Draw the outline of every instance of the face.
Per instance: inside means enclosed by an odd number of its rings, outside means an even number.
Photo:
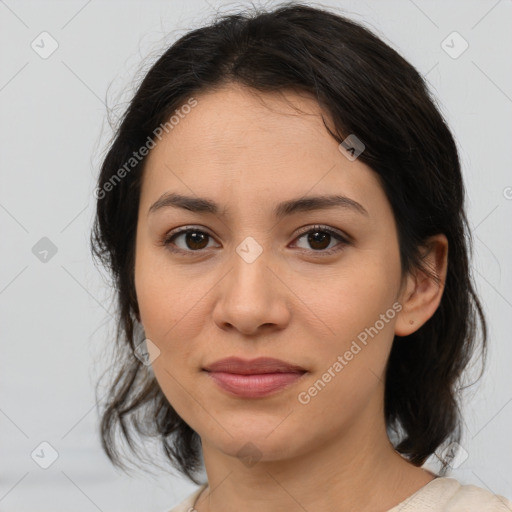
[[[172,407],[200,436],[203,444],[224,454],[235,455],[250,441],[264,461],[295,457],[354,429],[369,431],[382,414],[384,372],[398,318],[401,274],[397,233],[391,207],[373,171],[359,160],[349,161],[325,129],[318,104],[311,98],[291,92],[276,94],[260,93],[232,85],[214,92],[196,96],[197,105],[158,142],[147,157],[141,192],[136,241],[135,284],[141,319],[146,336],[161,352],[152,363],[156,379]],[[268,356],[302,368],[300,372],[265,378],[217,376],[204,370],[217,361],[232,356],[247,360]],[[186,203],[169,200],[169,194],[205,199],[217,207]],[[345,198],[329,205],[295,201],[336,195]]]

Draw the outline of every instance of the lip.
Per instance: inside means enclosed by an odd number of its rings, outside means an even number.
[[[283,361],[275,358],[263,357],[251,360],[246,360],[236,357],[230,357],[216,361],[204,368],[208,372],[220,372],[244,375],[250,375],[270,373],[286,373],[305,372],[306,370],[300,366]]]
[[[273,358],[263,357],[251,360],[246,360],[235,357],[231,357],[217,361],[203,369],[207,374],[222,389],[232,395],[247,398],[259,398],[277,393],[300,379],[308,371],[297,365]]]

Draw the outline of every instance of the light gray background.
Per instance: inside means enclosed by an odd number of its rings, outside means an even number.
[[[0,293],[2,354],[0,361],[0,511],[165,511],[196,488],[182,477],[161,473],[158,479],[139,472],[131,478],[113,469],[99,447],[94,384],[107,364],[112,342],[110,291],[94,266],[88,251],[88,238],[94,210],[93,183],[110,133],[105,102],[120,115],[138,79],[164,48],[179,36],[207,21],[215,10],[233,10],[238,5],[203,0],[179,1],[0,1],[0,134],[2,142],[0,204]],[[460,480],[512,498],[512,388],[510,379],[512,295],[510,220],[512,216],[511,130],[512,86],[510,62],[512,1],[465,1],[326,1],[369,26],[426,75],[460,146],[468,194],[468,207],[475,243],[474,274],[487,312],[490,328],[490,357],[486,375],[467,397],[464,416],[467,429],[462,445],[468,456],[452,474]],[[40,468],[30,455],[45,440],[58,451],[58,459],[47,469]],[[60,46],[45,60],[30,47],[43,30],[49,32]],[[455,30],[470,44],[467,50],[455,60],[440,45]],[[50,238],[58,252],[43,263],[31,251],[42,237]],[[460,50],[460,40],[447,43]]]

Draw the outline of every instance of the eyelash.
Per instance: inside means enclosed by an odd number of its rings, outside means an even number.
[[[311,252],[316,255],[325,256],[333,254],[344,249],[345,246],[350,244],[348,238],[336,230],[322,225],[313,225],[308,227],[297,234],[296,239],[300,238],[304,235],[314,232],[319,232],[326,233],[337,239],[340,243],[329,249],[323,250],[312,250],[302,249],[302,251]],[[204,249],[198,250],[185,250],[171,246],[171,244],[174,239],[181,235],[189,233],[202,233],[213,239],[213,236],[206,231],[189,226],[188,226],[166,234],[160,245],[165,246],[170,252],[188,255],[191,253],[200,253],[204,251]]]

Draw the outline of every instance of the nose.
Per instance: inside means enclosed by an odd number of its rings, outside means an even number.
[[[271,267],[272,265],[265,251],[251,262],[251,258],[245,258],[237,253],[233,256],[231,269],[219,283],[216,289],[217,295],[213,312],[213,319],[219,328],[226,330],[231,330],[235,329],[246,336],[254,336],[261,332],[267,333],[273,330],[282,330],[288,325],[291,315],[290,308],[292,292],[286,285],[286,278],[281,271]]]

